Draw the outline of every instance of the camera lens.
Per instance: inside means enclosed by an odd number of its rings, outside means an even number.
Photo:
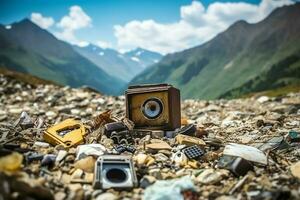
[[[107,171],[106,176],[107,180],[108,180],[114,183],[121,183],[125,181],[126,181],[127,177],[127,175],[124,171],[124,170],[117,168],[112,168]]]
[[[154,119],[158,117],[162,113],[163,109],[163,105],[161,101],[159,99],[155,98],[150,98],[145,101],[142,107],[142,111],[145,117],[150,119]]]

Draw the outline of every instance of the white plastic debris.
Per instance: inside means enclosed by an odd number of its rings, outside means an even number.
[[[182,200],[183,198],[181,192],[187,190],[191,190],[195,191],[195,187],[193,182],[190,177],[186,176],[183,177],[178,179],[168,180],[161,180],[157,181],[152,185],[146,188],[144,195],[144,200]]]
[[[79,145],[76,150],[76,160],[78,160],[88,156],[98,156],[103,155],[106,150],[106,149],[103,145],[99,144],[89,144],[85,145]]]
[[[36,141],[35,143],[34,141],[34,146],[36,146],[44,148],[47,148],[51,145],[49,143]]]
[[[231,143],[227,145],[226,145],[224,150],[223,153],[224,155],[228,155],[233,156],[240,157],[246,160],[250,161],[264,165],[267,165],[267,158],[265,154],[260,150],[254,147],[239,144]]]

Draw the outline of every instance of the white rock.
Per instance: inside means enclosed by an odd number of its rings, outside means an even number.
[[[117,196],[112,193],[107,192],[107,193],[100,194],[100,195],[96,197],[96,200],[116,200],[117,198]]]
[[[269,101],[269,97],[265,96],[262,96],[257,99],[257,100],[259,103],[263,103]]]
[[[50,118],[56,117],[58,115],[53,111],[47,111],[45,115]]]
[[[196,181],[204,184],[213,184],[219,182],[222,178],[221,173],[220,173],[217,171],[213,169],[207,169],[203,171],[200,175],[196,177]]]
[[[36,141],[35,143],[34,141],[34,146],[43,147],[43,148],[47,148],[51,145],[49,143]]]

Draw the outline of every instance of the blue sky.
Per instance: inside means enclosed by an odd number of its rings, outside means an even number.
[[[238,20],[243,19],[251,23],[255,23],[261,20],[265,17],[274,9],[283,5],[291,4],[292,0],[227,0],[219,0],[215,1],[211,0],[194,1],[188,0],[160,0],[162,1],[140,0],[0,0],[0,24],[9,24],[27,17],[59,38],[74,44],[84,45],[88,43],[94,43],[104,47],[110,47],[123,51],[132,49],[138,46],[163,53],[167,53],[177,51],[198,45],[210,39],[218,33],[226,29],[229,25]]]

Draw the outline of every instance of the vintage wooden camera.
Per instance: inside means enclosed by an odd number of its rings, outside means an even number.
[[[181,114],[180,101],[180,91],[172,86],[168,84],[151,84],[149,85],[141,85],[131,86],[125,91],[126,103],[126,117],[135,123],[135,128],[145,129],[160,130],[173,130],[180,127]]]

